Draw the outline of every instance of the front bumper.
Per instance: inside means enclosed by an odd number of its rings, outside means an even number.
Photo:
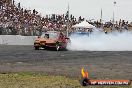
[[[45,43],[40,43],[42,44],[38,43],[34,43],[34,47],[40,47],[45,46]]]

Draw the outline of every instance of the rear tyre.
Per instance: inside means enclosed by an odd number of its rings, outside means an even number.
[[[56,45],[56,50],[59,51],[60,50],[60,46]]]
[[[60,44],[57,40],[56,45],[56,50],[59,51],[60,49]]]

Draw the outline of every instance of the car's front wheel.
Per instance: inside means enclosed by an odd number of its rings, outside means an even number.
[[[34,50],[39,50],[39,47],[37,46],[33,47],[36,49]]]

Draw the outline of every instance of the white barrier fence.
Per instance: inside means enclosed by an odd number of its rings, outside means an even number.
[[[34,43],[34,41],[36,37],[34,36],[28,36],[14,35],[0,35],[0,44],[3,45],[33,45]]]

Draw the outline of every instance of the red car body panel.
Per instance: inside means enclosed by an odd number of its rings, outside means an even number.
[[[60,49],[65,49],[67,45],[69,38],[68,38],[63,34],[65,33],[54,31],[49,31],[45,33],[42,35],[43,36],[37,38],[34,43],[34,47],[38,47],[49,48],[56,48],[58,45]]]

